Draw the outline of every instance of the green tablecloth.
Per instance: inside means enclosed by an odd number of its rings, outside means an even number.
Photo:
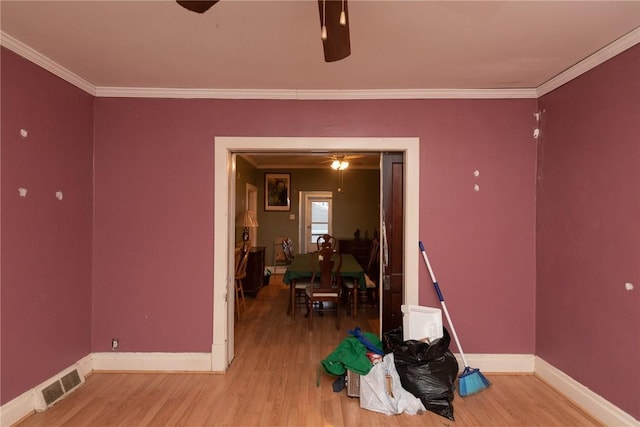
[[[300,278],[308,278],[312,276],[312,268],[311,264],[312,254],[297,254],[292,260],[283,277],[283,283],[290,284],[292,280]],[[358,282],[358,286],[363,289],[366,288],[364,271],[360,265],[351,254],[342,254],[342,265],[340,275],[344,278],[355,278]]]

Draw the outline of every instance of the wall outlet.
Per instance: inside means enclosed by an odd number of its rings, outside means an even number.
[[[113,338],[112,341],[112,345],[111,343],[112,349],[113,351],[117,350],[119,346],[119,338]]]

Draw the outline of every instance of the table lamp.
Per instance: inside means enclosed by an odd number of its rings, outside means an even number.
[[[242,237],[243,243],[243,247],[246,251],[247,242],[249,239],[249,227],[258,227],[258,223],[256,213],[252,211],[248,210],[237,213],[236,219],[236,227],[243,227],[243,232]]]

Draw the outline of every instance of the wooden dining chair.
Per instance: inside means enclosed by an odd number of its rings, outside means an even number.
[[[306,289],[311,283],[312,278],[306,277],[296,278],[293,284],[293,294],[292,294],[290,311],[292,320],[295,320],[296,312],[296,307],[299,305],[306,305]]]
[[[379,259],[380,255],[380,243],[378,238],[374,238],[371,243],[368,262],[365,272],[365,285],[367,297],[371,299],[373,307],[378,305],[378,286],[380,271],[380,263]]]
[[[282,240],[282,243],[281,243],[286,265],[289,266],[294,256],[293,244],[291,238],[287,238]]]
[[[285,268],[289,266],[293,257],[293,247],[291,239],[289,237],[283,236],[284,237],[279,237],[274,240],[273,253],[273,260],[274,274],[277,274],[277,268],[280,266],[284,266]]]
[[[248,250],[243,250],[242,246],[235,249],[235,271],[234,275],[235,287],[235,294],[237,317],[239,321],[240,317],[240,305],[241,303],[246,312],[246,304],[243,287],[243,281],[247,275],[246,271],[249,252]]]
[[[331,303],[335,306],[336,316],[336,329],[340,328],[341,309],[340,305],[342,285],[340,272],[342,265],[342,255],[338,252],[334,251],[329,247],[325,246],[321,250],[314,252],[312,259],[312,276],[310,284],[306,287],[305,292],[307,308],[307,315],[309,323],[309,329],[313,331],[313,312],[314,304],[319,303],[321,305],[323,312],[328,308],[324,306],[324,303]]]
[[[364,276],[365,280],[365,284],[360,284],[356,279],[348,277],[343,279],[343,284],[348,294],[347,296],[349,309],[354,319],[357,318],[358,303],[361,295],[366,297],[368,302],[373,306],[377,306],[377,294],[379,270],[379,240],[375,237],[371,242],[370,246],[368,262],[366,267]]]
[[[357,320],[358,294],[358,283],[356,279],[352,278],[344,278],[342,281],[344,288],[348,291],[346,296],[348,300],[347,303],[351,312],[352,317]]]
[[[326,246],[330,247],[333,251],[338,251],[338,240],[334,237],[328,234],[323,234],[317,238],[317,249],[320,250],[324,247]]]

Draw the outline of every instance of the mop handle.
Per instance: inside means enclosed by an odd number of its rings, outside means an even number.
[[[458,348],[465,367],[469,366],[465,356],[454,326],[445,303],[444,299],[427,256],[423,243],[419,240],[419,246],[424,260],[429,272],[435,289],[444,312],[448,323],[450,327],[455,341]]]

